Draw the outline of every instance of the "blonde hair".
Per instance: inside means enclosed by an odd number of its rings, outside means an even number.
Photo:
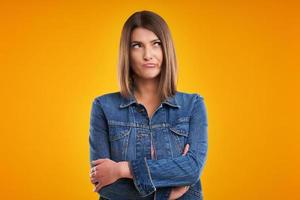
[[[172,39],[170,31],[167,24],[162,17],[151,11],[147,11],[145,10],[143,11],[136,12],[129,17],[125,23],[122,30],[119,48],[118,73],[118,78],[119,82],[120,92],[122,96],[127,97],[133,95],[134,83],[132,70],[130,66],[130,46],[131,34],[134,29],[138,27],[146,28],[151,31],[157,35],[161,42],[163,54],[163,60],[161,68],[158,90],[160,94],[162,100],[166,99],[171,96],[175,95],[176,91],[177,79],[177,63],[174,45]]]

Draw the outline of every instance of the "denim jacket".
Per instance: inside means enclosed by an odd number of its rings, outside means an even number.
[[[202,200],[203,197],[200,176],[207,158],[207,151],[208,147],[207,138],[207,115],[203,97],[196,93],[192,94],[177,91],[175,95],[161,102],[153,114],[149,119],[145,106],[139,104],[134,96],[127,98],[121,96],[120,92],[109,93],[96,97],[93,101],[91,110],[89,135],[90,153],[90,161],[102,158],[108,158],[117,162],[122,161],[128,161],[130,169],[134,179],[122,178],[111,184],[104,187],[99,191],[100,199],[123,200],[121,199],[150,200],[168,200],[172,187],[181,186],[190,186],[189,189],[179,200]],[[184,157],[182,154],[186,144],[191,145],[188,152]]]

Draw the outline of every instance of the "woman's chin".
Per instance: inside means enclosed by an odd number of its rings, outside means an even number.
[[[149,80],[153,80],[158,79],[159,75],[157,74],[153,75],[145,75],[141,77],[142,79]]]

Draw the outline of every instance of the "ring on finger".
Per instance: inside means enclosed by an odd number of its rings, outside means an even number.
[[[92,169],[92,172],[95,172],[96,170],[96,168],[94,166]]]

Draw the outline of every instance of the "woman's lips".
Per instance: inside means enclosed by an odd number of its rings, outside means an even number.
[[[157,65],[153,63],[149,63],[147,64],[143,64],[143,67],[152,68],[153,68]]]

